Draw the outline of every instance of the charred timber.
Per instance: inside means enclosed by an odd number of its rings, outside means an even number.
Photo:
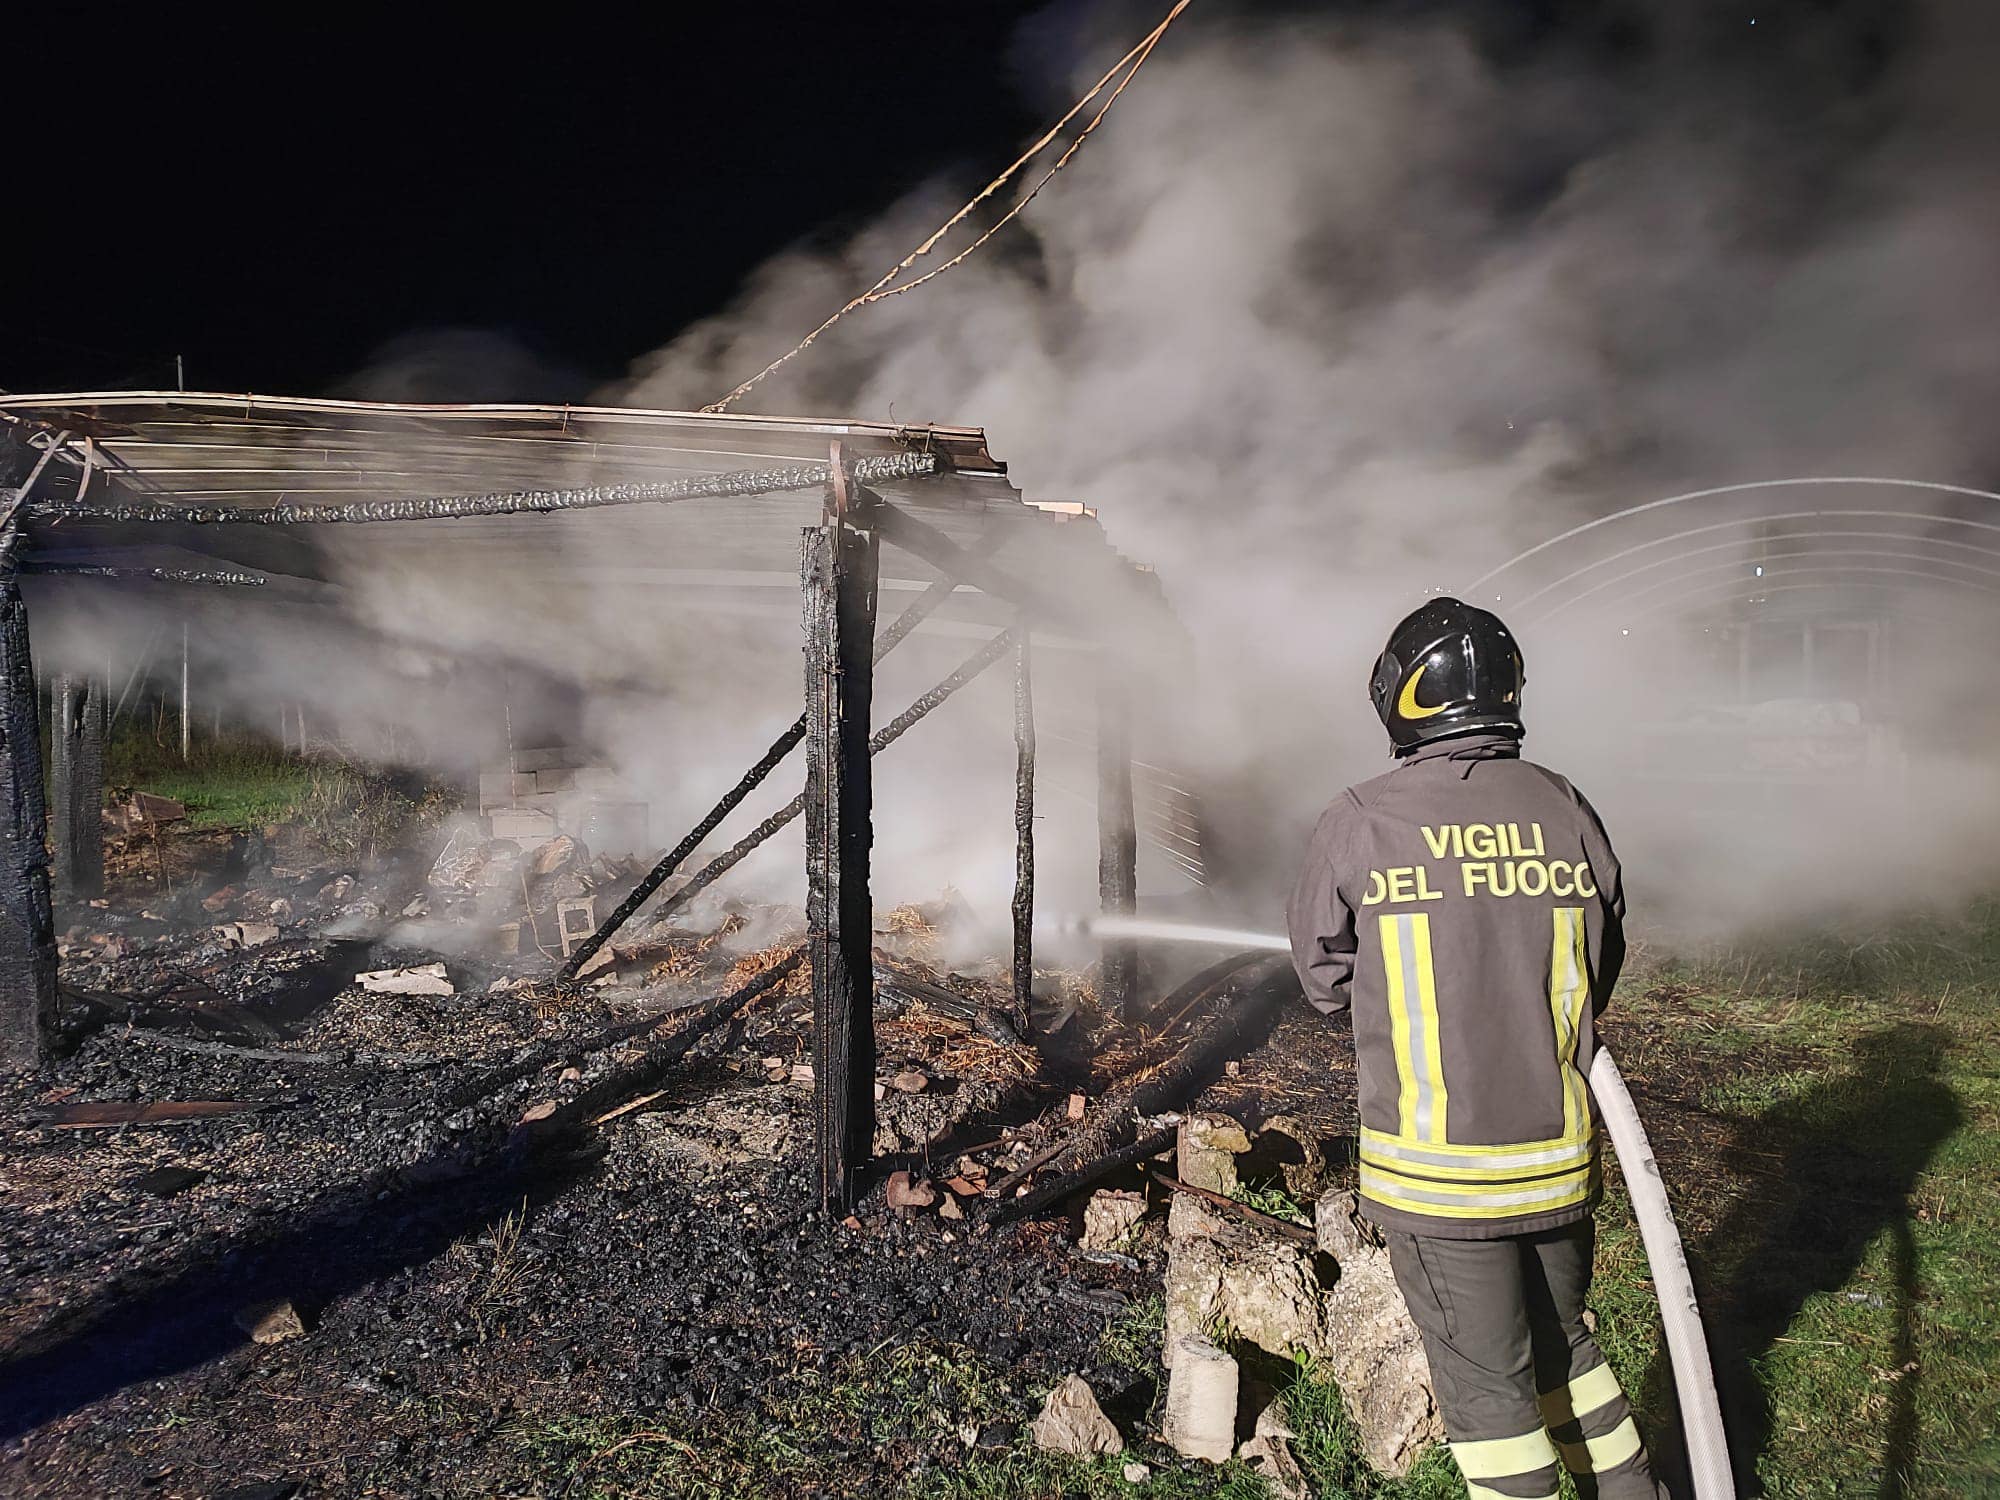
[[[148,503],[107,505],[68,501],[27,502],[26,514],[38,520],[277,525],[442,520],[532,512],[550,512],[755,495],[814,489],[829,483],[832,465],[821,463],[729,472],[655,483],[636,483],[333,504],[250,506],[179,505]],[[935,454],[906,452],[854,461],[849,467],[857,482],[885,482],[937,473],[941,463]]]
[[[64,674],[56,679],[52,689],[50,762],[53,796],[54,888],[65,900],[88,900],[101,895],[103,884],[102,806],[107,684],[100,680]]]
[[[46,838],[46,803],[39,736],[39,709],[25,608],[13,568],[0,561],[0,1065],[26,1071],[44,1062],[57,1015],[56,957]],[[0,529],[0,558],[12,556],[17,528],[11,521]]]
[[[802,534],[801,562],[805,649],[806,787],[804,792],[807,938],[812,970],[815,1127],[821,1204],[831,1213],[850,1214],[859,1198],[861,1172],[870,1156],[874,1131],[873,928],[870,877],[872,835],[871,716],[874,633],[879,555],[875,534],[850,530],[836,519]]]
[[[673,849],[661,859],[560,968],[558,978],[563,983],[572,982],[601,948],[627,923],[719,824],[769,776],[806,735],[806,717],[802,714],[774,740],[764,754]],[[877,663],[950,596],[957,584],[949,578],[937,581],[904,610],[875,644],[873,658]]]
[[[1267,953],[1244,953],[1212,966],[1171,996],[1166,1004],[1210,1002],[1213,1011],[1176,1056],[1138,1081],[1113,1091],[1092,1111],[1092,1117],[1032,1165],[990,1184],[985,1195],[996,1202],[991,1212],[1000,1219],[1033,1212],[1113,1169],[1139,1159],[1123,1149],[1143,1117],[1189,1107],[1221,1072],[1225,1063],[1260,1040],[1282,1000],[1297,990],[1287,961]],[[1062,1177],[1031,1194],[1011,1201],[1005,1196],[1036,1170],[1052,1162],[1060,1166]]]
[[[1015,650],[1014,716],[1016,751],[1015,799],[1016,879],[1012,902],[1012,989],[1016,1024],[1025,1032],[1030,1023],[1033,979],[1033,949],[1032,934],[1035,870],[1034,813],[1035,806],[1036,738],[1032,683],[1031,638],[1025,619],[1017,627]]]
[[[22,572],[38,576],[87,577],[200,585],[250,587],[265,587],[268,581],[263,575],[229,570],[198,570],[161,567],[145,568],[89,565],[53,564],[38,565],[30,564],[23,567]]]

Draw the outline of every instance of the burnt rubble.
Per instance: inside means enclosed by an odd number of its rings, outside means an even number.
[[[698,1421],[776,1411],[893,1350],[956,1350],[1005,1378],[943,1429],[885,1443],[836,1421],[815,1433],[827,1491],[888,1490],[977,1446],[1016,1442],[1050,1384],[1080,1372],[1132,1432],[1161,1376],[1106,1362],[1100,1344],[1109,1321],[1160,1293],[1166,1246],[1157,1212],[1112,1250],[1079,1249],[1063,1143],[1133,1109],[1120,1077],[1174,1072],[1191,1042],[1215,1034],[1200,1008],[1157,1035],[1098,1012],[1085,976],[1043,974],[1031,1046],[1013,1021],[1011,961],[955,972],[940,958],[962,903],[881,913],[875,929],[876,1159],[858,1213],[842,1222],[813,1208],[811,1004],[797,911],[713,903],[705,930],[663,921],[626,934],[581,987],[558,987],[548,951],[501,952],[499,916],[536,932],[540,910],[636,874],[561,834],[528,851],[439,831],[446,857],[326,860],[290,832],[248,838],[190,830],[161,808],[107,850],[111,895],[64,915],[58,1055],[47,1072],[6,1083],[0,1234],[6,1483],[10,1493],[205,1493],[193,1478],[221,1460],[346,1488],[501,1490],[546,1462],[523,1447],[522,1424],[559,1418]],[[1240,1093],[1218,1056],[1190,1083]],[[362,975],[438,974],[446,984],[365,985]],[[254,1391],[284,1391],[314,1415],[309,1425]],[[416,1408],[441,1401],[478,1409],[417,1421]],[[1135,1171],[1113,1181],[1164,1201]],[[1278,1071],[1266,1080],[1294,1104],[1300,1091]],[[1072,1095],[1099,1101],[1074,1119]]]

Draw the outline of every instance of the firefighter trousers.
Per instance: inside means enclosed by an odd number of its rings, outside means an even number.
[[[1569,1469],[1583,1500],[1667,1500],[1652,1473],[1626,1398],[1582,1320],[1592,1269],[1596,1227],[1589,1220],[1540,1234],[1481,1240],[1449,1239],[1391,1231],[1386,1236],[1393,1271],[1424,1342],[1436,1397],[1453,1454],[1475,1500],[1552,1500],[1558,1493],[1558,1463]]]

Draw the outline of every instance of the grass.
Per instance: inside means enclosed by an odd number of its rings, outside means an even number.
[[[452,798],[417,778],[371,768],[320,751],[304,757],[282,751],[270,741],[246,734],[196,738],[189,760],[181,761],[177,745],[163,747],[143,727],[127,723],[107,744],[104,785],[114,792],[138,789],[183,803],[189,828],[247,830],[285,823],[302,827],[316,847],[338,854],[366,853],[377,847],[392,847],[413,825],[433,824],[451,809]]]
[[[1731,1407],[1732,1431],[1768,1495],[2000,1495],[2000,1193],[2000,906],[1985,900],[1954,917],[1914,916],[1847,934],[1777,934],[1659,966],[1625,1004],[1636,1016],[1675,1017],[1725,1069],[1701,1093],[1701,1105],[1737,1120],[1727,1160],[1717,1164],[1733,1191],[1687,1185],[1698,1205],[1692,1249]],[[1655,1365],[1635,1243],[1621,1203],[1602,1215],[1598,1300],[1629,1365]],[[1655,1370],[1642,1403],[1659,1427],[1662,1381]]]

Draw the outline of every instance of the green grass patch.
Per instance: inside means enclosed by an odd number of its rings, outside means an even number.
[[[1620,1006],[1692,1028],[1728,1067],[1700,1094],[1703,1106],[1741,1121],[1716,1169],[1731,1190],[1722,1210],[1691,1245],[1738,1438],[1771,1496],[2000,1494],[2000,1254],[2000,906],[1982,900],[1956,916],[1914,915],[1840,932],[1775,933],[1659,966],[1621,989]],[[1632,1328],[1643,1305],[1630,1294],[1644,1261],[1618,1268],[1630,1232],[1619,1204],[1604,1213],[1597,1296],[1601,1308],[1623,1304],[1611,1328]],[[1640,1409],[1657,1431],[1664,1408],[1664,1363],[1637,1338],[1626,1353],[1649,1368]],[[1711,1183],[1672,1181],[1677,1197],[1712,1198]]]

